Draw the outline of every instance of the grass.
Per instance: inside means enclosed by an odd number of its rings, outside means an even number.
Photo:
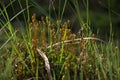
[[[77,15],[78,20],[81,30],[77,33],[76,34],[71,31],[71,20],[69,20],[63,21],[65,8],[69,2],[65,0],[64,5],[65,6],[61,7],[62,2],[59,0],[59,12],[57,13],[54,5],[53,3],[55,2],[50,2],[50,4],[48,14],[46,10],[45,10],[33,0],[31,0],[30,4],[28,0],[26,0],[26,8],[23,8],[20,0],[15,0],[13,1],[11,0],[9,4],[7,6],[3,6],[3,10],[0,10],[0,15],[4,17],[5,21],[4,22],[1,18],[0,21],[0,25],[1,27],[0,32],[2,32],[0,39],[4,41],[4,43],[1,43],[0,52],[0,79],[3,80],[17,80],[15,79],[22,80],[30,79],[35,80],[48,80],[46,79],[53,80],[96,80],[94,79],[101,80],[114,80],[112,79],[119,80],[120,78],[120,62],[119,57],[120,59],[119,45],[115,45],[113,37],[112,28],[111,16],[110,11],[110,2],[108,2],[109,12],[108,11],[109,16],[110,28],[110,33],[111,35],[108,42],[103,40],[99,38],[97,38],[97,35],[93,34],[90,28],[90,24],[89,9],[88,0],[86,0],[86,21],[83,21],[81,17],[79,5],[77,0],[72,2],[73,4],[72,8],[73,8],[75,15],[76,17]],[[15,20],[19,20],[19,15],[20,15],[22,14],[26,26],[25,28],[25,32],[19,30],[21,29],[17,29],[12,25],[12,21]],[[13,4],[18,1],[20,7],[20,11],[17,13],[11,18],[10,19],[9,15],[7,11],[7,8],[11,6],[14,8]],[[33,14],[30,18],[30,7],[34,7],[36,8],[46,16],[47,17],[42,17],[42,15],[40,20],[36,19],[36,14]],[[51,5],[54,9],[54,11],[56,15],[56,19],[52,18],[51,14]]]

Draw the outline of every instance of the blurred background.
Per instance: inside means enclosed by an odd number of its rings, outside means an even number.
[[[88,0],[88,6],[89,21],[89,25],[91,29],[94,34],[98,34],[101,38],[105,39],[109,38],[110,32],[110,18],[111,18],[112,26],[112,30],[114,35],[114,39],[120,41],[120,22],[120,11],[119,0]],[[29,0],[30,10],[30,16],[34,13],[38,14],[37,15],[37,17],[39,20],[41,16],[46,16],[50,15],[54,20],[58,20],[61,13],[62,13],[63,5],[65,2],[65,0]],[[77,32],[80,28],[80,27],[79,23],[75,14],[75,5],[73,4],[73,0],[67,0],[66,6],[65,9],[62,20],[65,21],[69,19],[72,21],[72,28],[71,28],[73,32]],[[87,0],[78,0],[78,1],[80,12],[81,17],[84,22],[85,24],[86,22],[86,5],[87,7],[86,2]],[[8,12],[10,18],[12,17],[21,10],[21,7],[20,7],[18,2],[15,0],[17,2],[14,2],[13,7],[14,7],[14,11],[13,12],[12,6],[7,8],[7,12]],[[20,15],[19,17],[18,15],[19,21],[16,20],[12,21],[12,22],[14,26],[18,26],[23,28],[23,26],[25,26],[24,20],[22,15]],[[11,0],[0,0],[1,5],[0,6],[0,7],[2,10],[4,5],[5,6],[10,3]],[[22,8],[25,8],[26,6],[26,0],[19,0],[22,4]],[[0,18],[4,21],[5,21],[3,17],[3,16],[0,15]],[[110,15],[111,17],[109,17],[109,3],[110,5]],[[39,7],[35,7],[38,5],[39,5]],[[111,2],[108,2],[109,1]]]

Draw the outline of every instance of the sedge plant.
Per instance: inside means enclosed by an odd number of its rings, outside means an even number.
[[[72,1],[65,0],[63,5],[65,6],[61,7],[62,2],[63,1],[59,0],[58,14],[56,11],[56,7],[54,5],[54,1],[50,0],[49,6],[49,10],[48,12],[43,8],[38,3],[33,0],[31,0],[30,4],[28,0],[25,0],[26,6],[26,8],[23,8],[22,5],[21,0],[10,0],[10,3],[6,6],[3,7],[3,11],[2,9],[0,13],[4,18],[5,20],[6,21],[0,20],[0,26],[2,26],[0,30],[0,32],[2,31],[5,33],[2,33],[5,38],[4,42],[0,48],[0,79],[11,80],[13,79],[24,80],[28,79],[39,80],[91,80],[97,79],[98,80],[114,80],[112,79],[119,80],[120,78],[120,59],[119,61],[120,56],[119,47],[115,46],[113,41],[110,36],[111,41],[107,42],[99,38],[95,35],[94,36],[90,28],[89,7],[89,0],[86,0],[85,4],[86,12],[86,21],[83,21],[83,20],[80,13],[79,2],[78,0]],[[65,21],[63,21],[64,17],[65,16],[63,16],[67,6],[69,3],[78,19],[77,19],[80,24],[79,25],[81,29],[81,31],[77,32],[77,34],[72,32],[71,27],[72,22],[69,19]],[[20,31],[19,29],[15,29],[13,25],[12,24],[12,20],[17,19],[15,20],[19,20],[18,15],[21,15],[19,14],[23,15],[23,19],[25,22],[25,31],[27,32]],[[14,2],[18,2],[19,3],[20,11],[17,13],[11,18],[9,16],[7,9],[10,6],[12,6],[14,12]],[[40,11],[41,13],[45,15],[45,16],[46,17],[42,16],[38,20],[36,14],[33,14],[30,18],[30,7],[34,7]],[[112,28],[111,15],[109,10],[110,30],[111,36],[112,34]],[[52,7],[56,15],[56,19],[54,19],[51,15],[51,7]],[[109,6],[110,8],[110,2],[108,2]]]

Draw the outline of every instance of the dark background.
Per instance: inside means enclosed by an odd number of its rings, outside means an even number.
[[[89,24],[93,33],[97,34],[97,30],[99,30],[99,33],[98,34],[102,37],[107,38],[105,37],[109,37],[110,29],[110,23],[108,13],[109,15],[108,10],[108,0],[88,0],[89,2],[89,14],[90,24]],[[120,35],[119,37],[120,33],[119,31],[120,27],[120,7],[119,0],[110,0],[111,17],[113,30],[114,35],[114,39],[116,40],[120,40]],[[73,23],[72,26],[73,28],[72,29],[75,33],[80,28],[78,23],[77,18],[74,14],[74,5],[70,2],[73,0],[68,0],[68,1],[65,12],[64,13],[63,17],[63,21],[69,19],[71,19]],[[80,13],[82,18],[85,23],[86,21],[86,8],[85,3],[86,5],[86,0],[78,0],[79,2],[80,11],[81,11]],[[49,13],[50,0],[34,0],[35,1],[47,12]],[[51,8],[51,12],[50,15],[56,20],[58,17],[58,15],[56,16],[54,15],[58,14],[59,11],[58,12],[59,6],[58,7],[59,3],[59,0],[52,0],[54,1],[53,4],[55,8],[55,12],[52,6]],[[11,17],[15,15],[16,13],[20,11],[20,7],[17,1],[16,1],[13,6],[14,6],[14,10],[15,10],[13,13],[12,8],[13,7],[9,7],[7,10],[7,11],[9,15],[9,17]],[[38,20],[41,16],[45,15],[44,16],[46,15],[42,13],[38,9],[32,6],[31,8],[30,6],[30,16],[34,13],[36,13],[38,18]],[[18,22],[15,20],[12,22],[14,26],[19,26],[17,25],[21,26],[18,24],[23,24],[22,27],[24,24],[24,20],[22,15],[20,15],[19,18],[20,21]],[[2,4],[6,5],[8,4],[10,0],[0,0],[1,4],[1,9],[3,9]],[[20,0],[22,4],[22,7],[25,8],[26,6],[25,0]],[[65,0],[61,0],[61,10],[63,6],[63,4]],[[32,2],[33,0],[29,0],[29,5],[32,5]],[[4,20],[4,19],[0,14],[0,18]]]

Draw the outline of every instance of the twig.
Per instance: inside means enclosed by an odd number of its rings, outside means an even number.
[[[75,45],[76,44],[80,42],[78,41],[85,40],[94,40],[99,41],[105,43],[107,43],[101,39],[93,37],[85,37],[83,38],[79,38],[72,40],[67,40],[56,43],[47,47],[48,48],[49,48],[60,45],[64,43],[66,44],[69,43],[73,43],[73,41]]]
[[[45,68],[46,68],[49,80],[52,80],[52,78],[51,74],[49,61],[47,57],[44,52],[37,48],[38,53],[39,53],[44,60],[45,64]]]

